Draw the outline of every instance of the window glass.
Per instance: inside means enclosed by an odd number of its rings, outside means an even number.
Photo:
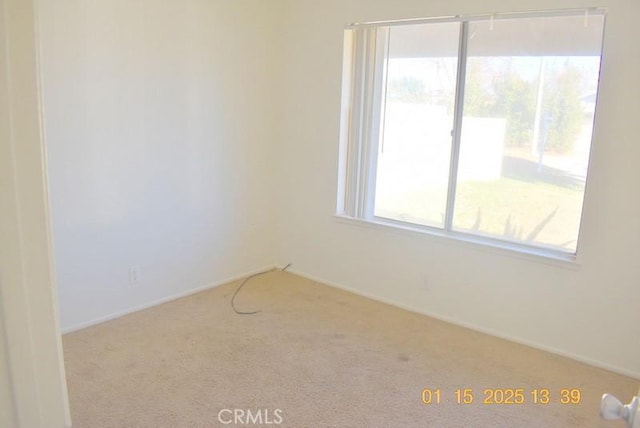
[[[345,106],[343,120],[343,146],[340,207],[347,216],[395,225],[402,223],[456,237],[468,237],[494,245],[500,241],[512,248],[544,250],[545,254],[576,255],[585,192],[596,107],[605,13],[598,9],[489,16],[444,18],[433,20],[354,24],[345,37]]]
[[[464,96],[464,105],[453,224],[454,229],[520,242],[555,247],[572,252],[576,250],[588,165],[600,64],[602,16],[565,16],[470,22],[469,30]]]
[[[441,24],[396,26],[390,28],[385,93],[381,120],[383,124],[378,156],[375,202],[375,216],[443,228],[447,197],[451,150],[451,131],[453,126],[460,23],[439,23]]]

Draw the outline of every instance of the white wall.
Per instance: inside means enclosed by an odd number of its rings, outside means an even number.
[[[172,296],[217,283],[273,264],[272,190],[274,156],[272,148],[279,89],[272,84],[279,51],[275,41],[280,2],[205,0],[137,1],[115,0],[92,2],[73,0],[41,0],[39,13],[45,125],[56,262],[63,330],[68,330]],[[140,266],[139,286],[129,285],[129,266]]]
[[[640,257],[640,199],[638,195],[640,147],[640,97],[636,96],[637,80],[640,75],[639,27],[636,22],[640,7],[636,0],[523,0],[516,2],[505,0],[470,1],[376,0],[287,0],[283,40],[286,56],[284,79],[286,83],[280,152],[279,203],[279,261],[292,263],[296,271],[394,304],[577,358],[640,377],[640,309],[640,281],[637,268]],[[608,6],[601,90],[595,130],[591,175],[586,197],[579,266],[568,268],[424,235],[368,228],[340,222],[333,217],[336,201],[343,27],[346,23],[402,18],[583,6]]]

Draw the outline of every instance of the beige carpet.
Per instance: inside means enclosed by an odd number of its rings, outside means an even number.
[[[210,427],[231,426],[334,427],[623,427],[619,421],[607,422],[598,418],[599,400],[603,392],[611,392],[627,402],[638,390],[638,381],[542,352],[359,297],[285,272],[273,272],[251,280],[235,300],[240,310],[262,310],[256,315],[236,316],[229,304],[236,282],[64,336],[63,340],[73,423],[75,428],[130,427]],[[484,388],[523,388],[526,404],[482,404]],[[582,396],[579,404],[560,404],[559,391],[564,388],[580,389]],[[423,405],[421,398],[424,387],[441,390],[441,404]],[[455,404],[455,389],[472,388],[476,400],[471,404]],[[551,392],[549,405],[531,403],[533,389],[547,389]],[[240,424],[227,424],[237,408]]]

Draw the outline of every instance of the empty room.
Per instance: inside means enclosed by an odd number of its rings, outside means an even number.
[[[231,426],[338,427],[640,427],[640,196],[640,167],[639,26],[640,3],[635,0],[419,0],[0,0],[0,226],[0,427],[220,427]]]

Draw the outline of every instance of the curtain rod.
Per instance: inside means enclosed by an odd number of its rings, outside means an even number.
[[[408,25],[426,23],[487,20],[507,19],[529,17],[577,16],[585,14],[585,20],[590,15],[606,15],[607,9],[599,7],[591,7],[587,8],[559,9],[535,10],[516,12],[502,12],[478,14],[442,16],[438,17],[412,18],[393,20],[359,22],[348,24],[345,28],[358,28],[371,26],[392,25]]]

